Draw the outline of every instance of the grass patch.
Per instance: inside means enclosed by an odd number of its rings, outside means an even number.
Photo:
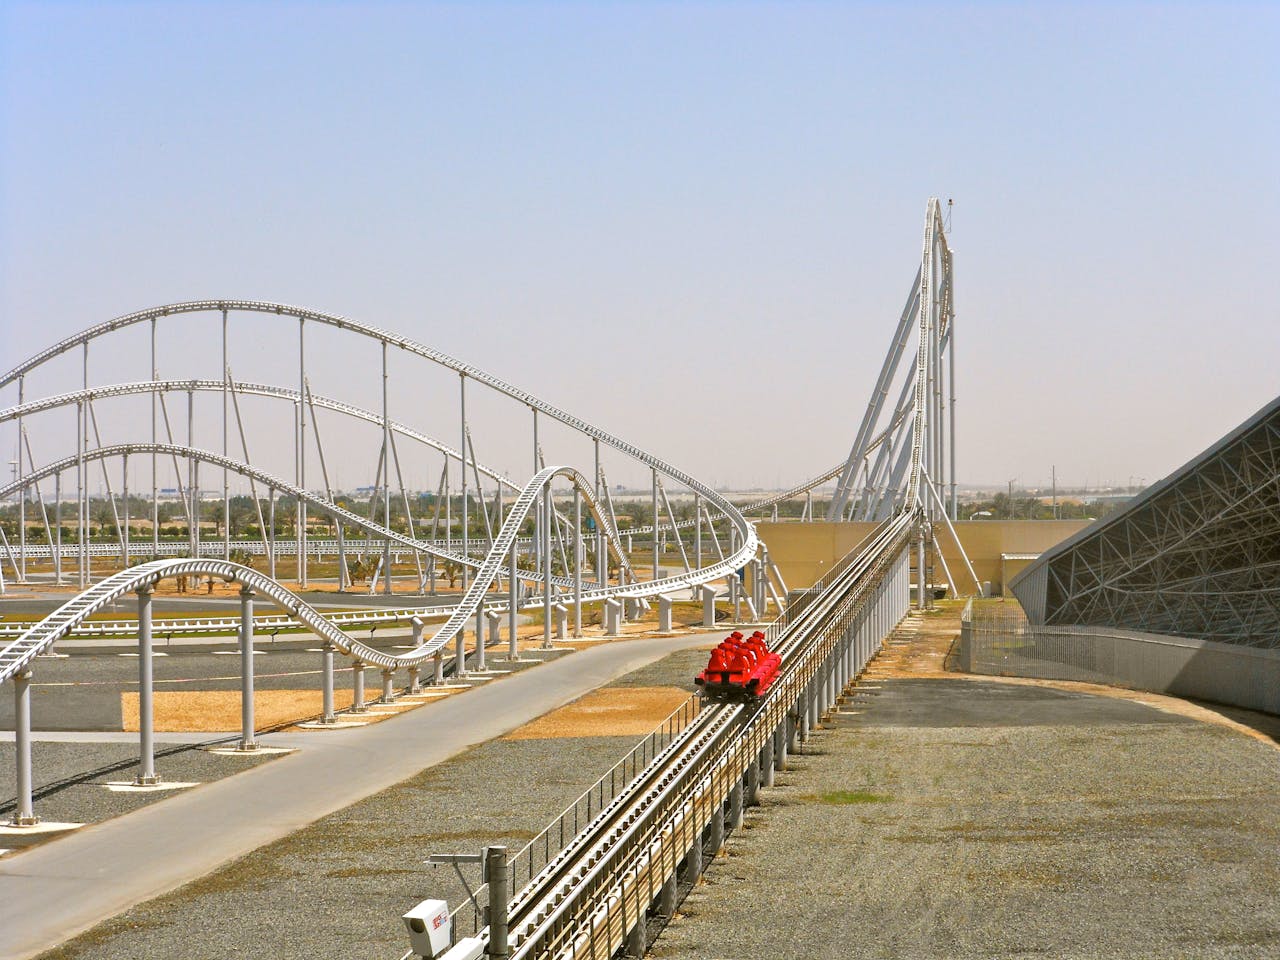
[[[890,795],[879,794],[866,790],[839,790],[825,792],[817,795],[817,799],[823,803],[833,805],[848,805],[882,803],[890,802],[894,799]]]

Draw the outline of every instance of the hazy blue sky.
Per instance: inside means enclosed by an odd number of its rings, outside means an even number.
[[[846,454],[916,266],[927,197],[955,198],[951,240],[957,252],[961,479],[1046,483],[1052,463],[1065,483],[1154,480],[1280,393],[1277,224],[1280,220],[1280,4],[160,4],[0,4],[0,351],[5,369],[55,339],[107,318],[164,302],[209,297],[268,298],[340,313],[407,334],[504,377],[720,485],[796,483]],[[335,351],[316,363],[351,400],[373,397],[375,366]],[[216,337],[197,333],[166,348],[166,371],[177,372],[182,352],[216,378]],[[526,439],[491,429],[480,457],[527,475]],[[129,379],[103,368],[138,360],[136,337],[94,354],[96,380]],[[433,429],[432,411],[403,394],[395,413]],[[43,393],[74,383],[68,366],[31,389]],[[37,460],[63,445],[37,435]],[[438,433],[455,437],[455,417],[442,412]],[[263,352],[289,349],[263,330]]]

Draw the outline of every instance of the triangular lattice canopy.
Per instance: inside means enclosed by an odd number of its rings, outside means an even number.
[[[1096,523],[1051,550],[1012,581],[1011,587],[1033,623],[1101,625],[1269,648],[1280,648],[1280,402],[1279,398],[1187,464],[1153,486],[1120,511]]]

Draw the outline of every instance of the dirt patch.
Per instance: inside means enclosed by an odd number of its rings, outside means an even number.
[[[234,691],[158,691],[153,694],[154,728],[157,732],[234,732],[240,729],[240,692]],[[322,710],[322,693],[318,690],[286,690],[255,690],[254,702],[255,720],[258,728],[270,727],[319,715]],[[138,693],[124,692],[120,695],[124,731],[137,731],[139,727]],[[350,706],[353,697],[350,690],[334,690],[335,708],[340,709]]]
[[[614,736],[642,736],[648,734],[690,697],[689,692],[679,687],[610,687],[595,691],[565,706],[551,712],[511,732],[505,739],[514,740]]]
[[[938,610],[923,614],[912,612],[887,639],[881,652],[868,667],[864,676],[866,680],[885,679],[915,679],[953,677],[947,670],[948,655],[959,637],[962,608],[958,606],[940,606]]]

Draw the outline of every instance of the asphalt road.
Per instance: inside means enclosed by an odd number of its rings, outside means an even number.
[[[52,842],[0,862],[0,957],[17,959],[34,955],[141,901],[157,895],[443,761],[470,746],[488,740],[673,651],[707,643],[707,634],[691,634],[678,637],[640,639],[592,647],[373,726],[317,733],[300,752]]]

